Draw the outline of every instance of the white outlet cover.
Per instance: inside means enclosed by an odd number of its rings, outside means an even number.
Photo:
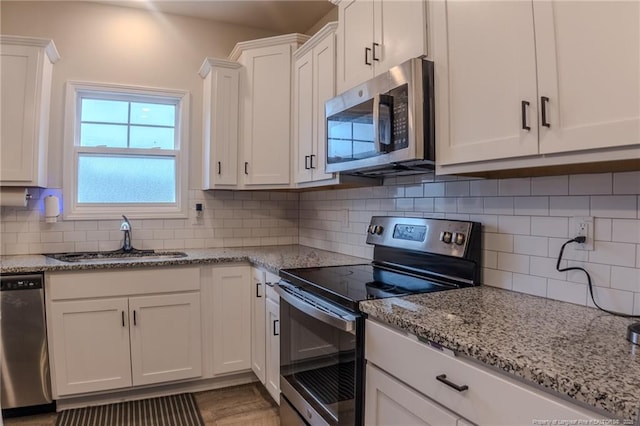
[[[575,244],[574,248],[577,250],[588,251],[594,251],[594,218],[592,217],[576,216],[571,219],[569,231],[570,233],[569,237],[573,238],[579,235],[580,224],[585,223],[587,226],[587,232],[586,239],[585,243],[581,244]]]

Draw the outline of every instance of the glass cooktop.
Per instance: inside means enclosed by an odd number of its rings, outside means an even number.
[[[289,269],[280,271],[280,276],[295,285],[300,287],[309,292],[317,294],[337,303],[348,309],[357,310],[358,302],[365,300],[401,296],[411,294],[431,292],[453,289],[457,287],[442,283],[377,267],[371,264]]]

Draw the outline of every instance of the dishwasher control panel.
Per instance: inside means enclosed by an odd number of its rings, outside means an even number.
[[[4,276],[0,277],[0,291],[21,290],[34,290],[43,288],[43,283],[42,276],[38,275],[31,275],[19,276],[13,275],[9,277]]]

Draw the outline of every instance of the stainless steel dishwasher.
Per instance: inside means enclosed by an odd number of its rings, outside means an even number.
[[[31,274],[27,275],[0,275],[0,339],[0,357],[2,361],[0,378],[1,386],[1,404],[3,415],[9,416],[32,412],[49,411],[54,408],[51,392],[44,304],[44,278],[42,274]]]

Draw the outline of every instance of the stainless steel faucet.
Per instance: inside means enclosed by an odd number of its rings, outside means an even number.
[[[122,250],[125,252],[129,252],[133,249],[131,242],[132,230],[131,225],[127,217],[123,215],[124,221],[121,223],[120,230],[124,232],[124,237]]]

